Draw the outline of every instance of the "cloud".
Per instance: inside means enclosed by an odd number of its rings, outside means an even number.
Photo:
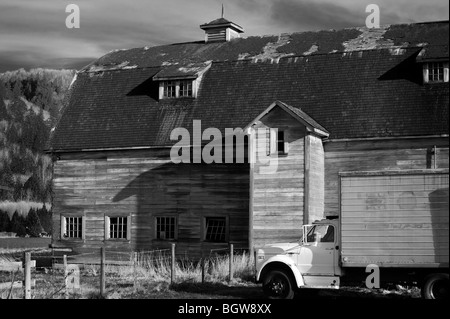
[[[271,7],[271,19],[278,24],[287,24],[295,28],[300,28],[301,30],[330,29],[338,29],[365,25],[365,20],[368,15],[365,11],[367,4],[363,2],[353,3],[352,5],[343,3],[340,4],[328,2],[296,0],[276,0]],[[381,23],[390,23],[394,21],[398,21],[399,17],[396,13],[385,10],[382,15]],[[380,11],[382,10],[380,5]]]
[[[37,0],[4,1],[0,0],[0,72],[6,67],[10,69],[21,65],[33,67],[49,65],[54,61],[58,66],[70,61],[96,59],[112,50],[202,40],[203,32],[198,26],[220,17],[222,2],[225,7],[225,17],[245,28],[245,36],[275,34],[290,32],[333,28],[336,29],[364,25],[366,16],[365,8],[372,0],[341,0],[334,2],[330,0],[197,0],[193,1],[171,0],[135,0],[131,3],[117,0],[79,0],[71,2],[79,4],[81,29],[66,29],[65,20],[68,14],[64,10],[71,1]],[[438,20],[448,19],[448,0],[428,0],[425,6],[422,0],[376,0],[380,7],[382,24]]]

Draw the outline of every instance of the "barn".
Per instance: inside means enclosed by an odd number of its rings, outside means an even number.
[[[339,173],[344,172],[448,168],[448,128],[449,88],[448,21],[383,26],[377,29],[363,27],[262,36],[243,37],[244,27],[223,18],[200,25],[205,37],[200,41],[113,51],[79,70],[71,86],[69,99],[53,135],[49,149],[54,164],[53,247],[70,247],[79,253],[103,247],[110,250],[129,251],[164,249],[176,242],[177,254],[196,256],[226,247],[230,243],[250,250],[267,242],[298,241],[302,225],[324,217],[339,216]]]

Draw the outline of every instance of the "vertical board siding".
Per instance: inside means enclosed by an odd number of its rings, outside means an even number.
[[[449,171],[424,174],[415,173],[373,176],[341,176],[341,201],[342,255],[344,263],[348,266],[374,263],[379,265],[448,264],[449,246],[448,242],[449,232]]]
[[[156,240],[155,220],[156,216],[175,216],[178,220],[177,255],[201,256],[201,249],[210,249],[217,246],[226,247],[227,243],[203,243],[201,224],[206,216],[220,216],[227,217],[229,221],[228,240],[234,243],[236,247],[247,247],[248,238],[249,164],[173,164],[168,158],[154,157],[150,151],[137,151],[129,153],[115,153],[107,154],[102,158],[92,160],[66,157],[54,163],[54,177],[53,186],[54,192],[53,221],[55,230],[53,244],[61,246],[71,246],[81,251],[105,246],[110,249],[123,250],[140,250],[165,249],[170,247],[170,241]],[[67,215],[83,215],[86,220],[86,237],[84,241],[70,241],[60,240],[60,214]],[[131,241],[121,240],[105,240],[105,214],[110,214],[131,216]]]
[[[266,129],[275,128],[285,131],[285,137],[289,145],[289,151],[287,155],[273,155],[270,159],[278,161],[276,170],[266,174],[263,170],[269,166],[256,159],[253,176],[253,245],[257,247],[268,243],[293,241],[300,238],[300,230],[303,223],[304,201],[304,147],[305,127],[278,107],[271,111],[256,125],[255,129],[262,128]],[[266,148],[258,143],[258,139],[262,139],[269,143],[269,136],[264,134],[256,136],[256,150],[265,154]]]

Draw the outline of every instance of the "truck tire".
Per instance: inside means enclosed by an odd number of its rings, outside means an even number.
[[[290,276],[283,271],[279,270],[271,270],[265,277],[263,281],[263,290],[268,298],[273,299],[291,299],[294,297],[294,293],[293,286],[291,281]]]
[[[426,277],[425,278],[421,293],[424,299],[447,299],[449,296],[449,274],[439,273],[431,274]]]

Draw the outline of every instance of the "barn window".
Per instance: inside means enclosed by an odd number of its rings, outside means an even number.
[[[204,237],[205,241],[216,242],[226,242],[227,240],[227,218],[225,217],[206,217],[205,220],[205,235]]]
[[[61,239],[84,239],[85,235],[85,226],[84,217],[80,216],[68,217],[70,216],[62,216],[61,219]]]
[[[160,95],[160,99],[176,98],[185,97],[194,97],[194,80],[189,79],[187,80],[173,80],[161,81],[160,87],[161,87]]]
[[[182,97],[192,97],[193,93],[192,86],[193,88],[192,81],[193,80],[182,80],[184,81],[180,81],[179,88],[179,96]]]
[[[428,63],[424,63],[423,70],[424,82],[427,83],[440,83],[449,82],[449,66],[448,62],[430,62]]]
[[[288,149],[289,145],[287,141],[286,140],[286,131],[274,128],[270,128],[268,131],[269,135],[268,137],[269,141],[268,146],[268,155],[284,155],[288,154]]]
[[[164,83],[163,81],[164,87],[164,93],[163,97],[166,98],[171,98],[176,97],[176,82],[174,81],[165,81]]]
[[[105,216],[105,235],[106,239],[127,240],[131,239],[131,216]]]
[[[174,240],[176,239],[177,229],[177,218],[172,216],[162,216],[160,217],[156,217],[156,239],[165,240]]]

